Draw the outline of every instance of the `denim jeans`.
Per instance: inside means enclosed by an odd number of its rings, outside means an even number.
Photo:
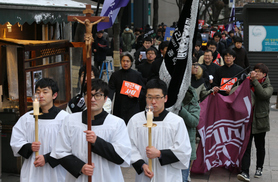
[[[190,170],[191,159],[189,163],[188,169],[183,169],[182,172],[183,182],[188,182],[188,178]]]

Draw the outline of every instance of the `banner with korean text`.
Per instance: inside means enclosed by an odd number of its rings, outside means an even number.
[[[142,86],[131,82],[125,81],[123,81],[122,87],[120,93],[126,95],[131,95],[131,96],[139,98],[140,93]]]
[[[224,96],[220,94],[213,95],[209,95],[204,101],[199,104],[201,108],[199,125],[197,127],[201,139],[197,149],[197,158],[193,163],[191,172],[198,173],[204,173],[215,167],[225,167],[229,169],[240,166],[240,163],[248,143],[251,130],[252,118],[252,109],[250,85],[250,82],[247,78],[235,91],[234,93],[228,96]]]

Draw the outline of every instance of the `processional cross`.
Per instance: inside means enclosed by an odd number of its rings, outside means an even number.
[[[109,22],[109,17],[93,16],[90,15],[95,13],[94,12],[91,8],[91,5],[86,5],[86,9],[82,13],[87,15],[85,16],[68,16],[68,20],[69,22],[76,21],[85,25],[86,29],[86,34],[85,32],[84,37],[86,48],[86,66],[87,86],[87,129],[91,131],[91,111],[90,113],[91,107],[91,58],[92,51],[91,50],[91,46],[94,41],[92,33],[93,25],[94,25],[102,21],[103,22]],[[88,164],[92,165],[91,152],[91,143],[88,142]],[[88,177],[88,182],[91,182],[91,176]]]

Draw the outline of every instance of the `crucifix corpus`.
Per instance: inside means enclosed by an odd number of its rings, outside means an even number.
[[[86,28],[86,33],[84,34],[84,38],[86,46],[86,48],[87,58],[91,58],[91,45],[94,41],[92,33],[93,27],[96,24],[102,21],[103,22],[109,22],[109,17],[93,16],[90,15],[94,13],[95,12],[91,9],[91,5],[86,5],[86,9],[82,12],[87,15],[85,16],[68,16],[68,21],[77,21],[80,23],[84,24]]]
[[[91,16],[94,12],[91,8],[91,5],[86,5],[86,9],[82,13],[87,15],[85,16],[68,16],[68,20],[69,22],[73,21],[77,21],[80,23],[84,24],[86,28],[86,34],[85,32],[84,37],[86,48],[86,66],[87,86],[87,108],[89,108],[87,111],[87,129],[91,131],[91,112],[89,111],[91,107],[91,57],[92,52],[91,49],[91,45],[94,41],[92,33],[93,25],[94,25],[102,21],[103,22],[109,22],[109,17]],[[91,145],[88,141],[88,164],[92,165],[91,152]],[[91,176],[88,176],[88,182],[91,182],[92,180]]]

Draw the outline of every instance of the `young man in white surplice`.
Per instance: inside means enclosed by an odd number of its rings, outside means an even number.
[[[175,114],[166,110],[164,105],[167,100],[167,87],[164,81],[153,79],[147,83],[146,87],[147,91],[146,96],[146,102],[148,106],[154,106],[153,114],[154,116],[153,121],[157,126],[152,128],[152,147],[148,147],[148,129],[142,125],[146,122],[146,112],[140,112],[134,115],[130,120],[128,124],[128,130],[132,146],[131,163],[136,171],[136,182],[141,182],[156,181],[163,182],[176,181],[174,182],[182,181],[182,176],[181,169],[188,169],[191,153],[191,145],[186,127],[182,118]],[[148,159],[152,159],[152,172],[147,163]]]
[[[62,125],[63,120],[68,113],[54,106],[54,101],[57,97],[58,93],[58,88],[57,84],[54,80],[47,78],[43,78],[36,83],[35,90],[39,97],[40,111],[43,114],[38,116],[38,142],[35,142],[35,119],[33,115],[30,114],[34,112],[32,111],[28,112],[22,116],[20,118],[13,128],[12,133],[10,144],[14,153],[15,157],[21,156],[25,158],[22,168],[21,167],[20,181],[25,182],[39,182],[64,182],[66,173],[65,169],[61,166],[60,166],[58,161],[50,156],[50,153],[55,145],[58,133]],[[39,152],[39,156],[35,156],[35,152]]]
[[[80,112],[74,113],[65,118],[64,122],[59,134],[55,148],[50,155],[60,160],[60,164],[68,171],[66,178],[66,182],[88,182],[88,176],[92,176],[92,181],[103,182],[122,182],[124,181],[120,166],[124,167],[128,167],[130,163],[130,156],[131,146],[127,130],[125,123],[122,119],[110,114],[103,110],[103,106],[107,98],[109,90],[108,84],[100,79],[93,79],[92,82],[91,93],[85,92],[84,98],[87,107],[87,98],[88,94],[91,94],[91,108]],[[91,143],[92,161],[92,165],[87,164],[88,158],[88,142]],[[87,130],[87,111],[91,113],[91,121],[92,125],[91,130]],[[87,90],[87,86],[85,86],[85,91]]]

